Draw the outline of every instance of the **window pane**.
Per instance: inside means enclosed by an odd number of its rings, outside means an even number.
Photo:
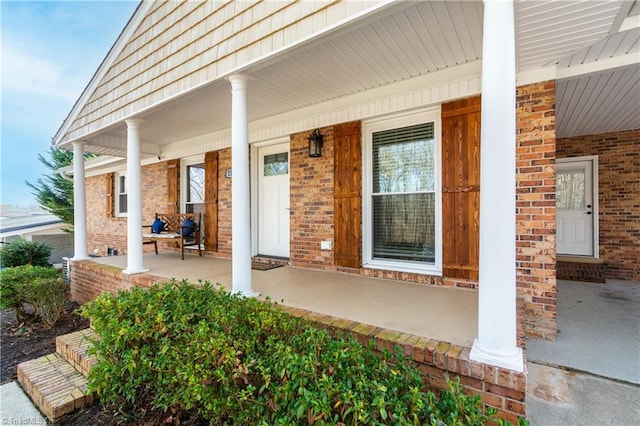
[[[119,193],[124,194],[128,193],[127,188],[127,183],[126,176],[122,175],[119,178]]]
[[[393,259],[435,263],[435,193],[423,193],[422,194],[388,195],[373,196],[373,258]]]
[[[264,156],[264,176],[271,176],[287,174],[289,173],[288,152],[275,154],[269,155]]]
[[[435,190],[435,142],[433,132],[433,123],[423,124],[373,133],[373,193],[395,193],[429,191]]]
[[[119,213],[127,213],[127,194],[119,194],[119,203],[118,207]]]
[[[187,203],[200,203],[204,202],[204,185],[205,173],[204,164],[195,165],[189,166],[187,168],[189,186],[187,194]]]
[[[585,175],[584,170],[580,169],[581,170],[573,170],[557,174],[556,205],[558,209],[572,209],[583,210],[585,207]]]
[[[190,203],[192,204],[187,204],[185,207],[185,213],[200,213],[204,214],[204,203]]]

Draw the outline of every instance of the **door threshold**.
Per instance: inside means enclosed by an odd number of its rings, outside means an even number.
[[[259,254],[255,256],[252,257],[255,259],[267,259],[272,260],[283,261],[287,262],[291,259],[288,257],[276,256]]]

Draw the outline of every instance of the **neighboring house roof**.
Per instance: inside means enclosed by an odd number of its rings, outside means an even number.
[[[24,212],[16,212],[10,213],[2,212],[0,218],[0,236],[3,237],[14,235],[19,235],[45,229],[49,229],[59,227],[64,224],[62,220],[54,215],[48,214]]]
[[[394,2],[389,0],[365,2],[228,2],[142,2],[54,138],[55,145],[65,147],[77,140],[87,141],[86,151],[122,157],[126,151],[126,119],[135,117],[146,120],[141,129],[142,153],[152,158],[170,155],[173,144],[194,149],[199,143],[229,145],[231,92],[226,77],[239,71],[251,77],[248,94],[251,141],[269,138],[341,120],[337,106],[360,101],[371,92],[398,92],[465,79],[480,92],[479,77],[481,71],[483,6],[482,1]],[[640,19],[636,1],[515,1],[518,84],[557,79],[557,137],[640,129],[640,117],[637,100],[640,96]],[[292,118],[308,126],[302,129],[290,124]]]

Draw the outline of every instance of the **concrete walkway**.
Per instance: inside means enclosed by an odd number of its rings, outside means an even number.
[[[46,425],[45,419],[16,382],[11,382],[0,386],[0,425]]]
[[[558,302],[557,311],[559,334],[556,342],[533,340],[527,341],[528,375],[527,404],[527,417],[533,426],[578,425],[599,425],[634,426],[640,424],[640,343],[640,283],[609,280],[606,284],[564,281],[558,281]]]
[[[609,280],[605,283],[595,283],[564,281],[558,281],[558,297],[557,314],[559,334],[556,342],[533,340],[527,341],[527,359],[531,362],[562,366],[629,383],[640,384],[640,283],[624,281]]]
[[[581,373],[532,363],[528,363],[528,387],[526,400],[527,410],[527,417],[532,426],[588,426],[592,425],[635,426],[640,424],[640,387],[634,385],[594,376],[587,373]]]

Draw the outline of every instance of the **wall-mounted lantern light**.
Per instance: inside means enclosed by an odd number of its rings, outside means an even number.
[[[309,136],[308,139],[309,145],[309,149],[308,153],[309,157],[321,157],[322,153],[323,137],[320,133],[319,129],[315,129]]]

